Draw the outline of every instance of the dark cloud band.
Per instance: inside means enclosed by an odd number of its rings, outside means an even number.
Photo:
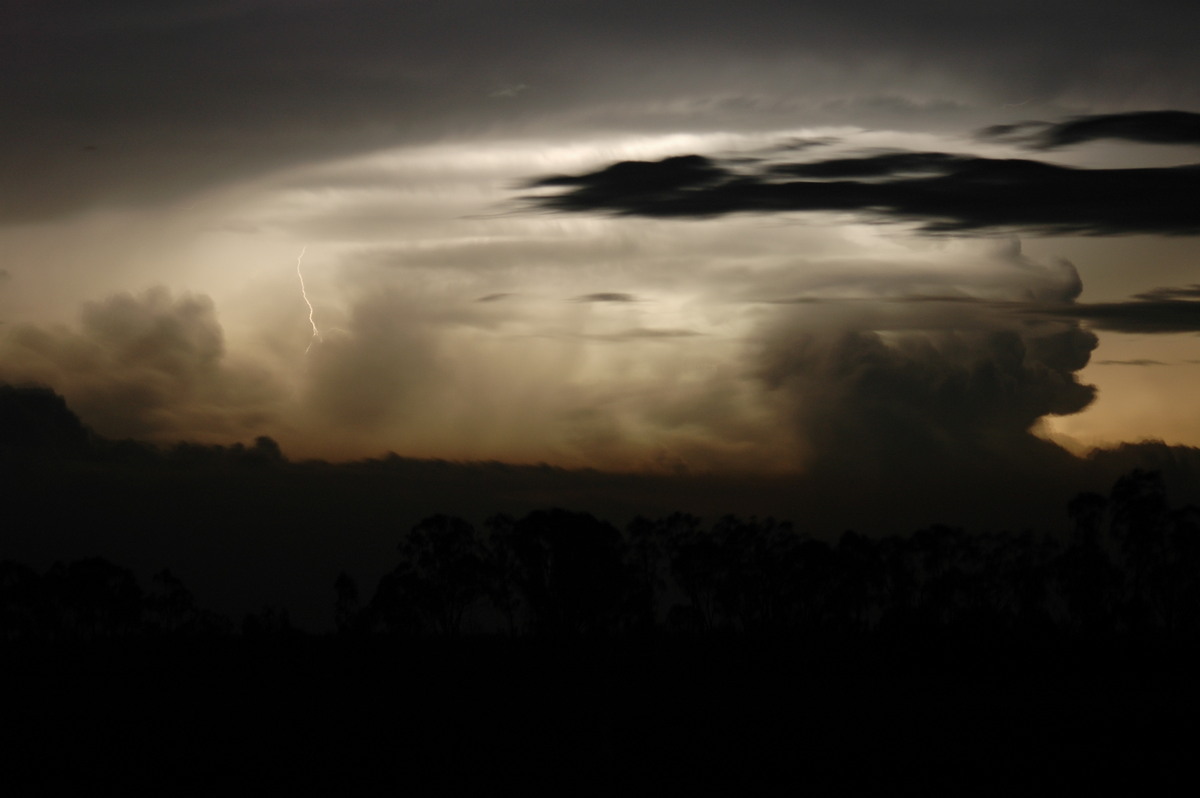
[[[1013,141],[1039,149],[1054,149],[1099,140],[1121,140],[1141,143],[1187,145],[1200,145],[1200,114],[1174,110],[1162,110],[1116,114],[1080,116],[1060,123],[1030,122],[992,126],[981,131],[981,137]]]
[[[1200,302],[1177,300],[1152,300],[1137,299],[1129,301],[1064,305],[1060,307],[1037,311],[1059,317],[1083,320],[1095,329],[1127,333],[1158,333],[1163,334],[1200,332]]]
[[[1192,235],[1200,233],[1200,165],[1125,169],[1079,169],[1026,159],[999,159],[934,152],[901,152],[855,158],[840,158],[779,165],[744,160],[726,162],[697,155],[681,156],[654,162],[622,162],[585,175],[544,177],[530,184],[535,188],[565,188],[561,193],[529,197],[536,206],[553,211],[607,213],[645,217],[706,218],[738,213],[853,212],[878,220],[916,222],[928,233],[1016,230],[1029,232],[1110,235],[1145,233]]]
[[[597,292],[575,297],[573,301],[587,303],[627,303],[639,301],[633,294],[621,292]]]

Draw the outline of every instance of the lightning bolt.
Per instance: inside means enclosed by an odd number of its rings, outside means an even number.
[[[308,308],[308,319],[312,328],[312,335],[305,353],[308,354],[316,341],[322,340],[317,326],[314,319],[314,309],[312,304],[307,295],[305,284],[301,268],[302,260],[306,250],[306,245],[303,245],[301,250],[297,258],[296,269],[300,284],[302,296]]]

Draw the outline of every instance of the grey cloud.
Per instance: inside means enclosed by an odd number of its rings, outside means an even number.
[[[529,88],[526,84],[521,84],[506,84],[495,89],[488,94],[489,97],[496,98],[511,99],[516,97]]]
[[[788,164],[773,167],[771,171],[782,176],[829,179],[858,178],[876,178],[907,174],[942,174],[973,161],[971,157],[939,153],[895,152],[862,157],[837,158],[808,163]]]
[[[794,137],[772,148],[772,152],[802,151],[824,146],[828,146],[838,143],[839,139],[835,137],[812,137],[808,138],[800,137]]]
[[[534,181],[534,187],[552,187],[565,186],[585,189],[594,202],[601,203],[607,200],[617,201],[628,194],[631,188],[648,197],[672,198],[674,192],[722,184],[731,179],[735,174],[730,168],[704,156],[695,155],[669,157],[655,162],[629,161],[619,162],[591,174],[579,176],[553,176]]]
[[[817,304],[827,301],[848,303],[885,300],[898,303],[943,302],[947,303],[1022,302],[1065,303],[1076,300],[1083,288],[1077,269],[1069,260],[1057,259],[1050,263],[1040,263],[1023,254],[1019,240],[964,241],[960,255],[943,249],[927,257],[900,261],[869,258],[841,258],[809,261],[784,258],[776,268],[748,270],[726,269],[707,278],[716,286],[713,296],[724,301]]]
[[[759,332],[749,367],[779,403],[814,471],[887,479],[889,475],[1013,468],[1019,470],[1033,458],[1062,459],[1065,453],[1032,433],[1041,418],[1078,412],[1091,403],[1096,390],[1077,379],[1097,344],[1097,337],[1074,318],[1029,317],[1030,309],[1071,304],[1082,290],[1078,274],[1068,261],[1041,264],[1022,254],[1019,241],[977,253],[975,267],[921,275],[919,294],[903,283],[857,286],[852,277],[844,287],[860,292],[852,297],[815,296],[803,303],[774,305]]]
[[[1064,318],[1072,318],[1086,321],[1095,329],[1127,333],[1177,333],[1200,332],[1200,301],[1165,299],[1155,300],[1135,299],[1126,301],[1095,303],[1083,303],[1033,308],[1034,313]]]
[[[697,331],[686,329],[654,328],[647,328],[637,327],[606,335],[592,335],[587,337],[595,339],[617,341],[642,340],[668,340],[701,336],[702,334]]]
[[[356,256],[358,261],[371,266],[417,268],[483,273],[490,275],[520,273],[531,267],[556,269],[565,265],[571,267],[592,263],[600,259],[618,259],[632,257],[636,250],[629,242],[611,238],[582,236],[569,239],[522,237],[504,240],[449,242],[444,246],[425,248],[382,248]]]
[[[1145,292],[1133,295],[1135,299],[1152,301],[1173,300],[1200,299],[1200,283],[1182,287],[1161,287]]]
[[[966,295],[914,295],[872,300],[855,300],[811,298],[797,298],[783,302],[818,304],[825,303],[879,302],[883,301],[904,304],[956,304],[973,305],[1023,317],[1037,317],[1085,321],[1094,329],[1128,333],[1165,334],[1200,332],[1200,301],[1187,299],[1194,296],[1200,299],[1200,286],[1191,286],[1179,288],[1164,287],[1134,295],[1131,300],[1093,303],[1075,302],[1082,284],[1076,284],[1057,296],[1052,290],[1018,300],[987,299]],[[1103,361],[1110,364],[1118,361]]]
[[[1175,109],[1081,116],[1060,123],[1030,122],[992,126],[981,131],[981,137],[1013,141],[1041,149],[1054,149],[1099,140],[1120,140],[1143,143],[1200,145],[1200,114]]]
[[[1147,0],[1136,15],[1073,0],[1034,6],[1021,0],[948,9],[941,0],[922,0],[902,6],[877,0],[849,0],[829,7],[747,0],[731,15],[727,2],[696,0],[682,14],[675,4],[606,0],[567,3],[533,0],[515,14],[510,4],[477,0],[398,4],[362,0],[342,2],[105,3],[103,7],[81,0],[47,0],[8,8],[0,38],[0,104],[10,112],[0,138],[0,165],[7,177],[0,198],[0,213],[7,219],[52,217],[96,205],[148,204],[214,184],[304,162],[442,136],[518,130],[605,124],[606,106],[644,107],[707,96],[764,96],[769,104],[797,99],[796,71],[804,69],[808,114],[821,121],[953,113],[966,97],[1055,100],[1079,86],[1101,103],[1162,84],[1161,96],[1193,100],[1200,75],[1192,41],[1200,11],[1171,0]],[[809,122],[768,107],[701,112],[695,123],[757,127],[762,119]],[[510,103],[480,101],[504,84],[537,86]],[[646,124],[646,112],[610,124]],[[952,87],[953,98],[936,96],[948,82]],[[1032,31],[1027,20],[1035,13],[1041,23]],[[846,109],[827,104],[846,97]],[[870,98],[897,96],[889,105]],[[1138,62],[1136,75],[1122,66]]]
[[[854,297],[806,296],[776,299],[764,299],[759,301],[769,304],[796,305],[809,304],[825,304],[838,305],[867,304],[876,305],[882,302],[904,304],[946,303],[951,304],[957,303],[985,305],[993,304],[987,300],[967,295],[933,294],[928,295],[910,294],[896,297]]]
[[[830,110],[861,112],[865,110],[881,110],[902,115],[917,114],[927,115],[932,114],[942,114],[966,110],[965,104],[957,101],[945,99],[918,99],[892,94],[848,99],[838,98],[824,102],[823,107]]]
[[[206,296],[186,294],[176,297],[160,287],[138,295],[122,294],[85,305],[79,331],[22,324],[13,327],[0,341],[0,379],[52,385],[64,394],[88,424],[104,435],[165,440],[185,437],[208,439],[257,433],[274,419],[281,392],[270,376],[258,370],[226,363],[223,334],[212,303]]]
[[[743,159],[723,161],[699,155],[678,156],[652,162],[620,162],[588,174],[545,177],[530,183],[535,189],[560,188],[562,192],[526,197],[536,207],[563,212],[597,212],[634,216],[673,218],[706,218],[738,213],[853,212],[873,220],[917,222],[927,234],[1006,230],[1097,235],[1156,233],[1187,235],[1200,233],[1200,211],[1193,199],[1200,191],[1200,165],[1131,169],[1081,169],[1024,159],[1000,159],[935,152],[895,152],[852,158],[839,158],[784,164]]]
[[[1038,452],[1052,456],[1062,455],[1029,431],[1043,415],[1078,413],[1094,399],[1095,389],[1079,382],[1075,376],[1097,344],[1095,336],[1075,326],[1058,325],[1053,329],[1020,328],[1004,330],[972,329],[915,331],[892,337],[861,329],[808,332],[783,327],[766,339],[758,364],[760,377],[783,398],[801,442],[808,447],[815,467],[881,475],[901,469],[920,471],[945,467],[994,467],[1026,460]]]
[[[429,331],[429,319],[413,300],[391,291],[377,291],[353,306],[344,330],[324,336],[324,340],[312,348],[309,358],[309,380],[304,402],[323,421],[335,427],[358,430],[382,430],[389,424],[403,419],[406,413],[423,401],[440,374],[434,338]]]
[[[633,294],[620,292],[598,292],[574,297],[572,301],[587,303],[630,303],[639,301]]]
[[[900,468],[923,474],[941,468],[1018,468],[1030,458],[1063,458],[1063,453],[1030,432],[1044,416],[1076,413],[1090,405],[1097,391],[1077,378],[1098,343],[1095,334],[1084,328],[1149,333],[1200,331],[1200,303],[1180,300],[1134,300],[1117,303],[1075,303],[1077,275],[1072,272],[1057,300],[987,299],[968,294],[841,298],[805,297],[779,307],[779,321],[765,329],[754,363],[761,380],[779,399],[815,469],[880,476]],[[1099,361],[1098,365],[1148,367],[1169,364],[1149,359]],[[1148,295],[1185,296],[1191,289],[1164,288]]]

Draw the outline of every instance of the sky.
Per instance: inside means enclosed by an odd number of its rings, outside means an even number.
[[[968,463],[1008,470],[1145,438],[1200,447],[1200,241],[1200,63],[1193,54],[1200,9],[1191,3],[999,2],[691,2],[236,0],[90,3],[44,0],[7,4],[0,39],[0,381],[50,385],[91,428],[105,437],[228,444],[271,435],[291,459],[353,460],[382,454],[674,475],[888,474]]]

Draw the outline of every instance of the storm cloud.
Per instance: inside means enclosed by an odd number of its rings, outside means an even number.
[[[783,398],[801,446],[805,448],[813,466],[881,476],[898,473],[897,469],[990,468],[1026,463],[1049,445],[1032,433],[1044,416],[1077,413],[1095,399],[1095,388],[1080,382],[1076,373],[1086,365],[1098,339],[1075,324],[1009,325],[984,310],[965,322],[938,320],[938,310],[912,305],[914,310],[890,329],[855,326],[807,329],[802,317],[791,314],[765,338],[758,363],[761,380]]]
[[[1050,150],[1093,141],[1111,140],[1170,145],[1200,145],[1200,114],[1175,110],[1162,110],[1081,116],[1059,123],[1029,122],[991,126],[980,132],[983,138],[1013,141],[1038,149]]]
[[[632,294],[623,292],[598,292],[575,297],[573,301],[587,303],[629,303],[638,301],[636,297]]]
[[[140,294],[121,294],[83,306],[78,329],[18,324],[0,337],[0,380],[16,384],[31,383],[55,386],[97,432],[107,436],[173,441],[184,435],[205,442],[256,433],[273,421],[281,398],[281,386],[262,368],[227,361],[223,333],[210,298],[186,293],[178,296],[160,287]]]
[[[1200,333],[1200,292],[1195,285],[1178,288],[1158,288],[1136,295],[1132,299],[1123,301],[1073,304],[1044,309],[1048,315],[1086,320],[1094,329],[1125,333],[1162,334],[1183,333]]]
[[[5,253],[0,377],[51,385],[104,434],[228,441],[269,433],[299,457],[361,458],[390,448],[411,455],[625,468],[789,470],[798,451],[901,450],[900,439],[931,441],[929,452],[1019,449],[1045,417],[1081,404],[1079,367],[1092,329],[1191,330],[1194,298],[1186,286],[1122,299],[1147,286],[1190,283],[1180,236],[1200,232],[1193,134],[1200,73],[1192,39],[1198,12],[1151,0],[1135,14],[1074,1],[951,7],[939,0],[904,5],[854,0],[830,8],[772,2],[664,4],[621,0],[508,4],[478,0],[415,4],[257,0],[106,4],[51,0],[14,9],[0,33],[1,101],[11,112],[0,134],[0,242]],[[1038,260],[1070,257],[1085,272],[1091,296],[1081,303],[1078,274],[987,250],[1001,233],[1127,235],[1102,251],[1084,237],[1035,242]],[[846,370],[895,389],[897,412],[876,410]],[[820,428],[821,388],[804,375],[819,374],[852,411]],[[313,341],[297,285],[298,251],[322,336]],[[1104,351],[1111,359],[1181,361],[1191,353],[1156,351]],[[514,187],[538,174],[536,199],[514,208]],[[106,297],[77,321],[57,327],[84,300]],[[918,384],[943,384],[948,399],[919,395]],[[166,300],[123,291],[170,285]],[[122,334],[117,320],[165,320]],[[1039,354],[1052,344],[1073,354],[1058,362]],[[1008,391],[1008,402],[988,405],[983,393]],[[1121,261],[1145,267],[1139,283]]]
[[[918,114],[985,124],[982,111],[1022,102],[1070,104],[1081,93],[1096,103],[1121,103],[1133,90],[1163,102],[1195,100],[1199,74],[1192,40],[1200,12],[1171,0],[1141,3],[1136,14],[1072,0],[1033,4],[1021,0],[951,9],[938,0],[923,0],[900,7],[877,0],[857,0],[819,7],[757,0],[741,3],[733,14],[725,2],[699,0],[681,13],[675,4],[617,0],[510,4],[487,0],[395,4],[361,0],[337,3],[249,0],[209,3],[176,0],[148,5],[125,0],[99,6],[79,0],[47,0],[8,8],[0,37],[1,101],[13,122],[0,131],[0,163],[8,177],[0,191],[0,217],[43,220],[98,207],[150,205],[219,184],[306,163],[482,129],[679,128],[680,123],[727,130],[845,122],[855,116],[877,123]]]
[[[1028,159],[1009,159],[937,152],[894,152],[791,163],[746,158],[721,159],[689,154],[648,162],[621,162],[590,173],[536,179],[531,188],[565,190],[528,197],[534,206],[554,211],[591,212],[662,218],[708,218],[740,213],[770,214],[812,212],[851,213],[880,222],[914,222],[927,234],[1024,231],[1041,234],[1115,235],[1141,233],[1188,235],[1200,233],[1200,210],[1194,200],[1200,190],[1200,165],[1140,168],[1079,168]]]

